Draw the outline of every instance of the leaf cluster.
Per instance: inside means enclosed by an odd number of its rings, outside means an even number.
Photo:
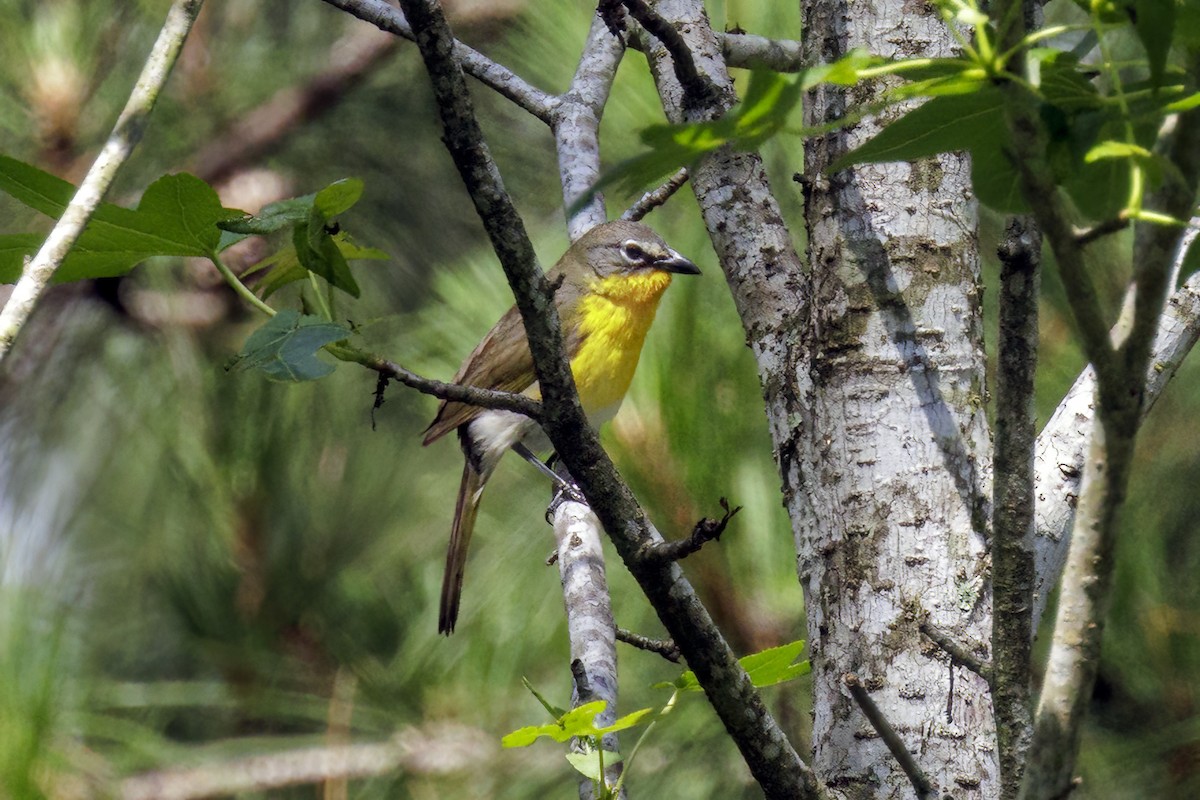
[[[356,244],[337,220],[362,197],[363,182],[355,177],[336,181],[315,193],[271,203],[255,215],[223,207],[215,190],[202,180],[185,172],[157,178],[146,190],[135,210],[103,202],[53,278],[57,283],[120,276],[154,257],[197,257],[210,259],[230,284],[273,318],[251,336],[234,364],[241,369],[260,369],[269,379],[296,382],[318,379],[334,371],[332,366],[315,358],[317,350],[351,336],[351,329],[333,321],[333,289],[358,299],[362,294],[347,261],[387,259],[386,252]],[[63,214],[77,187],[27,163],[0,155],[0,189],[30,208],[56,220]],[[220,253],[249,236],[267,236],[290,231],[289,242],[238,277],[222,265]],[[45,238],[39,234],[0,234],[0,282],[16,282],[26,260],[40,248]],[[301,296],[303,306],[315,305],[318,315],[275,311],[264,301],[283,286],[306,279],[312,280],[313,300]],[[266,271],[258,283],[260,301],[242,282],[247,276]]]

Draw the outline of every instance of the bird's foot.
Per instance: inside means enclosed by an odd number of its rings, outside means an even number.
[[[546,511],[545,519],[548,524],[553,524],[554,517],[560,507],[567,502],[573,502],[587,505],[587,502],[578,486],[573,483],[564,482],[557,486],[551,501]]]

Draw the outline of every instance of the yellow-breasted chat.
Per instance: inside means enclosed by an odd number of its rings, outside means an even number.
[[[546,275],[553,285],[558,284],[554,297],[563,332],[564,345],[582,405],[591,423],[597,427],[615,414],[631,383],[646,335],[654,319],[661,296],[675,274],[700,274],[697,266],[671,248],[652,229],[640,223],[619,220],[597,225],[573,244]],[[458,615],[467,553],[483,489],[504,452],[515,448],[522,456],[537,461],[530,453],[551,448],[539,424],[515,412],[489,409],[443,400],[425,434],[425,446],[456,429],[465,460],[452,526],[441,595],[439,633],[452,634]],[[496,323],[460,367],[452,382],[540,397],[524,327],[518,311],[514,306]]]

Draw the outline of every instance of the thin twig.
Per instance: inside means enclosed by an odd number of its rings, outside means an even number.
[[[632,632],[622,628],[616,627],[616,640],[642,650],[657,654],[674,663],[679,663],[681,659],[681,654],[678,648],[671,639],[656,639]]]
[[[1074,239],[1076,246],[1081,248],[1103,237],[1123,230],[1129,226],[1130,222],[1129,218],[1125,216],[1120,216],[1104,221],[1086,229],[1073,231]]]
[[[978,657],[950,634],[934,625],[926,619],[919,624],[919,630],[936,644],[951,657],[952,661],[963,666],[980,677],[990,685],[993,679],[993,671],[991,665],[984,660]]]
[[[687,538],[659,543],[649,543],[642,549],[641,558],[666,562],[680,560],[699,551],[707,542],[719,539],[733,516],[741,510],[740,506],[731,509],[726,498],[722,497],[719,502],[725,513],[719,521],[709,518],[701,519],[694,527],[692,532]]]
[[[526,395],[446,382],[425,378],[379,355],[368,353],[346,345],[331,345],[325,348],[330,354],[342,361],[360,364],[378,373],[381,378],[392,379],[423,393],[439,398],[484,408],[514,411],[535,420],[541,417],[541,404]],[[377,384],[375,409],[381,404],[380,384]]]
[[[463,70],[548,125],[552,124],[557,98],[533,86],[507,68],[491,60],[479,52],[453,38],[450,43],[453,58],[460,63]],[[411,41],[415,41],[414,33],[404,14],[382,0],[324,0],[325,2],[381,29]]]
[[[4,358],[54,274],[72,249],[124,163],[142,137],[157,99],[167,80],[204,0],[176,0],[170,8],[163,26],[138,79],[107,141],[60,218],[35,256],[26,263],[21,276],[0,316],[0,361]]]
[[[858,705],[910,781],[918,796],[923,800],[935,797],[935,790],[928,777],[917,763],[895,730],[869,695],[856,674],[847,673],[842,676],[843,682]]]
[[[639,221],[655,208],[663,205],[673,195],[686,184],[689,177],[689,173],[686,167],[680,169],[659,187],[644,194],[627,210],[623,213],[621,218],[632,221]]]

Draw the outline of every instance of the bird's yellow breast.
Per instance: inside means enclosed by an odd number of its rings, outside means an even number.
[[[608,277],[594,282],[577,306],[578,322],[581,339],[579,348],[571,360],[571,366],[583,407],[588,416],[612,414],[627,392],[638,363],[645,337],[654,319],[660,298],[671,282],[671,274],[653,269],[646,273]]]

